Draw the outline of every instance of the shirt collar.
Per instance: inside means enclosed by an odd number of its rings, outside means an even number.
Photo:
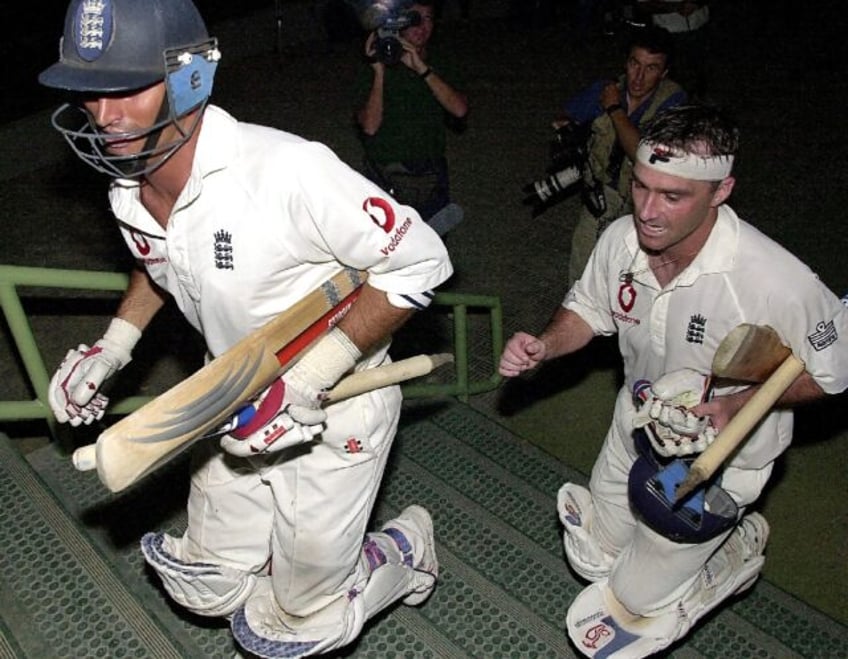
[[[716,221],[705,243],[693,261],[677,278],[676,285],[692,285],[702,275],[726,272],[731,271],[736,260],[740,227],[740,220],[734,211],[727,205],[720,205],[718,211]],[[639,247],[636,229],[632,228],[625,237],[625,246],[631,257],[631,272],[645,271],[649,268],[647,256]]]
[[[209,105],[205,110],[192,167],[192,172],[175,206],[176,211],[193,203],[201,193],[204,179],[211,174],[226,168],[228,162],[232,160],[237,149],[236,131],[237,123],[233,117],[217,106]]]
[[[196,150],[192,165],[192,171],[175,205],[175,212],[192,204],[201,195],[204,179],[211,174],[225,168],[237,152],[237,122],[232,116],[216,106],[210,105],[205,108]],[[113,210],[120,222],[150,235],[164,237],[165,231],[146,211],[141,205],[139,197],[139,182],[135,179],[120,178],[113,181],[110,188],[110,199]]]
[[[740,224],[739,218],[729,206],[721,205],[718,209],[716,221],[705,243],[692,263],[681,273],[678,279],[678,285],[693,285],[699,276],[707,274],[716,274],[732,270],[736,257]]]

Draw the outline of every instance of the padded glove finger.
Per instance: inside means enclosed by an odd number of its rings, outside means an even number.
[[[677,434],[694,437],[703,432],[710,422],[708,417],[698,417],[682,406],[663,403],[658,406],[652,406],[650,413],[651,417],[658,423],[668,428]]]
[[[701,452],[713,441],[716,433],[708,417],[698,417],[688,409],[708,399],[710,390],[710,378],[692,369],[681,369],[664,375],[653,384],[645,380],[638,380],[633,386],[633,397],[637,410],[633,421],[634,427],[644,428],[655,451],[663,457],[678,457]]]
[[[61,423],[69,422],[72,426],[87,425],[103,417],[109,399],[98,391],[104,381],[119,368],[120,364],[103,357],[102,349],[95,344],[93,348],[83,345],[69,351],[58,369],[51,379],[48,389],[48,399],[55,417]]]
[[[131,352],[141,335],[141,331],[130,323],[119,318],[113,318],[103,337],[91,347],[81,343],[76,349],[69,350],[52,378],[48,388],[48,401],[56,419],[61,423],[70,422],[74,426],[91,423],[103,417],[109,398],[98,392],[104,381],[131,361]]]

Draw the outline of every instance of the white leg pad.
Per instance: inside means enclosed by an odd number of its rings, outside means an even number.
[[[306,617],[298,618],[290,615],[281,609],[273,594],[269,579],[263,579],[242,608],[232,618],[231,626],[234,637],[241,647],[256,656],[271,659],[319,654],[347,645],[358,637],[366,621],[399,599],[404,598],[404,604],[418,605],[426,599],[434,588],[438,572],[438,565],[434,550],[432,522],[426,510],[417,506],[410,506],[396,519],[388,522],[381,532],[368,534],[363,545],[358,570],[362,577],[357,585],[330,605]]]
[[[733,594],[742,592],[753,585],[764,564],[763,552],[768,535],[768,525],[761,515],[754,513],[744,518],[722,546],[707,562],[697,577],[681,596],[662,608],[644,616],[636,615],[626,610],[617,600],[605,579],[591,585],[579,594],[565,617],[569,635],[576,648],[588,657],[624,659],[636,659],[656,653],[685,636],[697,621]]]
[[[233,636],[240,646],[255,656],[271,659],[322,654],[349,644],[359,636],[366,621],[377,613],[408,593],[417,573],[404,565],[384,564],[371,573],[361,593],[353,590],[330,605],[306,617],[294,617],[282,610],[277,603],[270,585],[270,578],[262,580],[244,606],[236,612],[231,621]]]
[[[146,533],[141,540],[141,551],[146,561],[157,573],[161,579],[165,589],[173,600],[187,609],[199,615],[211,617],[225,617],[230,615],[246,601],[256,584],[256,575],[212,563],[187,562],[180,559],[178,550],[179,540],[166,534],[156,533]]]
[[[588,489],[572,483],[565,483],[559,490],[557,498],[557,509],[560,520],[564,527],[563,540],[566,555],[570,564],[575,571],[586,580],[593,582],[606,578],[609,574],[614,560],[610,554],[604,552],[596,538],[592,535],[593,507],[591,494]]]
[[[309,616],[301,618],[289,615],[280,608],[273,593],[271,577],[260,579],[255,590],[244,606],[233,615],[230,628],[237,643],[252,656],[267,658],[298,657],[322,653],[342,645],[350,632],[346,629],[351,608],[346,598],[339,598],[329,606]]]

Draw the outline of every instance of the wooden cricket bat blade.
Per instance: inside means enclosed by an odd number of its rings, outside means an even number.
[[[791,352],[781,341],[774,329],[766,325],[757,325],[744,323],[734,328],[719,345],[712,362],[712,372],[715,376],[726,379],[748,382],[763,382],[775,371]]]
[[[194,442],[226,421],[240,406],[263,390],[344,315],[358,295],[367,274],[347,269],[336,274],[260,329],[250,334],[198,371],[101,433],[95,445],[96,465],[100,479],[111,492],[119,492],[182,452]]]

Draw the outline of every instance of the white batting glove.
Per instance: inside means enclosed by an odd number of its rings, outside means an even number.
[[[338,381],[341,376],[352,368],[361,355],[360,351],[340,329],[334,327],[288,371],[276,381],[252,404],[240,410],[225,430],[226,434],[220,440],[221,447],[229,453],[243,457],[282,450],[295,445],[311,441],[322,432],[327,415],[320,407],[325,398],[324,392]]]
[[[282,378],[276,380],[252,403],[241,409],[226,427],[227,433],[220,438],[220,446],[230,454],[242,457],[248,457],[264,453],[277,452],[296,445],[309,442],[322,432],[327,415],[325,410],[291,402],[299,398]]]
[[[634,427],[644,429],[655,451],[663,457],[677,457],[700,453],[715,439],[716,433],[709,417],[698,417],[688,410],[709,398],[710,378],[691,369],[682,369],[663,376],[652,385],[644,380],[637,381],[634,387],[634,398],[640,406],[634,420]]]
[[[109,399],[98,391],[104,381],[131,361],[131,353],[142,332],[131,323],[114,317],[103,337],[91,347],[81,344],[78,348],[69,350],[52,379],[48,388],[48,400],[55,417],[61,423],[69,422],[74,427],[102,419]]]

